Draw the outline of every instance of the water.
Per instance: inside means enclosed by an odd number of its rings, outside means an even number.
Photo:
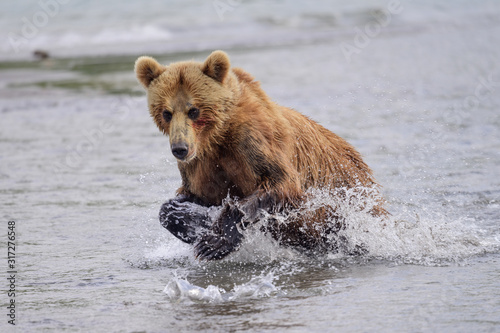
[[[16,327],[7,324],[5,305],[0,323],[0,332],[62,331],[129,332],[233,331],[342,332],[500,332],[500,184],[498,166],[500,162],[500,46],[500,7],[495,1],[471,2],[402,2],[403,9],[365,43],[356,33],[368,24],[375,28],[373,11],[385,12],[389,1],[363,2],[320,1],[303,5],[290,1],[242,2],[220,17],[211,2],[188,1],[168,3],[150,1],[147,6],[135,1],[117,9],[117,1],[100,2],[70,1],[16,53],[8,42],[1,45],[0,82],[0,213],[4,222],[2,246],[6,251],[7,221],[16,220]],[[351,242],[364,244],[370,252],[362,258],[336,254],[312,257],[281,247],[254,231],[250,231],[241,250],[223,262],[207,263],[194,260],[191,247],[179,242],[160,226],[156,217],[161,203],[173,195],[181,180],[165,139],[148,116],[144,94],[131,72],[137,55],[153,54],[163,62],[191,59],[203,60],[212,49],[224,47],[234,64],[251,72],[275,101],[303,112],[352,143],[360,151],[382,185],[392,216],[385,224],[352,211],[346,235]],[[32,18],[41,8],[34,0],[1,5],[0,30],[5,34],[22,30],[22,17]],[[44,49],[54,57],[40,62],[30,61],[33,49]],[[358,48],[347,58],[341,44]],[[319,194],[313,204],[334,201]],[[10,301],[3,292],[2,305]]]

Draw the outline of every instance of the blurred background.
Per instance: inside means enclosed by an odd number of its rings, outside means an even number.
[[[496,6],[494,1],[484,2],[479,6],[469,1],[460,1],[447,7],[445,2],[421,1],[415,4],[398,1],[331,1],[321,0],[304,3],[289,0],[277,1],[265,1],[224,0],[202,1],[198,0],[172,1],[151,0],[146,4],[139,1],[111,1],[104,3],[94,0],[87,1],[73,0],[22,0],[15,3],[2,5],[0,27],[9,40],[1,44],[2,59],[24,60],[31,58],[31,52],[38,49],[48,51],[56,57],[70,57],[116,55],[134,55],[138,53],[167,53],[203,51],[219,48],[251,48],[267,46],[277,46],[337,39],[346,34],[351,34],[354,26],[362,26],[375,18],[372,14],[378,12],[379,16],[391,6],[399,9],[395,17],[389,18],[387,23],[390,29],[404,29],[402,23],[413,23],[415,29],[437,23],[445,17],[448,24],[463,23],[464,16],[471,12],[484,13]],[[495,15],[490,12],[492,21]],[[400,15],[405,8],[405,15]]]

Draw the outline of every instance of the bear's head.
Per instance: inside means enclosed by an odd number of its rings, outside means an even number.
[[[215,51],[202,63],[191,61],[174,63],[167,66],[159,64],[155,59],[145,56],[138,58],[135,64],[135,70],[137,78],[147,91],[148,104],[150,113],[160,130],[170,138],[170,144],[173,155],[180,161],[186,163],[209,152],[224,136],[226,122],[237,98],[237,89],[234,75],[230,70],[230,64],[228,56],[223,51]]]

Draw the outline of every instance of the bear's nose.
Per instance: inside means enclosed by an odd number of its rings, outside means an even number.
[[[185,158],[187,156],[188,152],[188,146],[184,143],[173,143],[171,147],[172,153],[176,158],[181,160]]]

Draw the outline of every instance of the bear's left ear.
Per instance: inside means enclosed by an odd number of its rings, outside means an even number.
[[[223,82],[227,75],[230,67],[230,63],[228,55],[222,51],[213,51],[210,55],[205,61],[202,67],[203,73],[208,76],[221,83]]]
[[[135,63],[135,71],[138,81],[146,88],[148,88],[151,82],[165,71],[166,67],[158,63],[154,58],[146,56],[142,56],[137,59]]]

